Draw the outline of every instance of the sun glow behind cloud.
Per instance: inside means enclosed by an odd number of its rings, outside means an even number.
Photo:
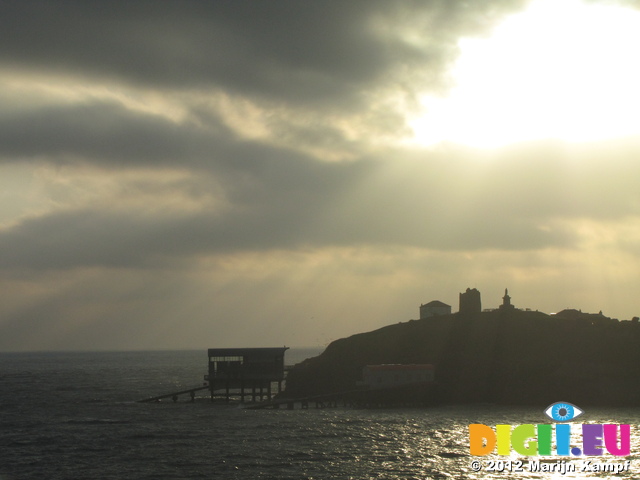
[[[0,34],[0,350],[208,348],[214,340],[219,346],[313,345],[416,317],[419,303],[437,298],[456,307],[458,292],[477,285],[488,308],[498,305],[507,285],[517,306],[549,312],[574,307],[626,319],[638,314],[636,294],[640,280],[640,173],[639,70],[634,47],[640,44],[640,12],[613,6],[617,0],[490,0],[483,2],[330,2],[317,8],[308,3],[263,2],[256,14],[247,15],[241,1],[209,6],[163,2],[156,7],[110,8],[108,14],[61,0],[56,8],[45,12],[30,2],[4,2]],[[408,135],[407,112],[416,113],[416,98],[426,107],[413,125],[418,136],[411,145],[397,143]],[[457,81],[444,99],[448,77]]]
[[[624,137],[640,133],[640,124],[637,113],[640,109],[640,65],[637,61],[637,47],[640,43],[640,12],[618,6],[588,5],[578,0],[541,0],[533,3],[525,12],[508,17],[487,39],[462,39],[459,43],[461,54],[453,72],[455,86],[447,98],[423,96],[424,116],[413,121],[414,141],[425,146],[445,141],[483,148],[498,147],[517,142],[552,138],[572,142],[581,142]]]

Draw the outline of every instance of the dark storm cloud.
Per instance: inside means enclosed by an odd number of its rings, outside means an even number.
[[[55,164],[83,163],[112,169],[121,168],[169,168],[211,172],[226,179],[228,192],[232,195],[235,188],[232,181],[237,181],[240,189],[248,178],[260,178],[276,189],[314,189],[326,184],[324,176],[330,175],[330,184],[337,182],[349,182],[351,177],[340,178],[352,169],[323,164],[300,152],[272,145],[268,142],[243,139],[236,135],[211,113],[207,117],[207,125],[201,126],[189,121],[178,123],[161,116],[132,111],[114,103],[96,103],[84,105],[50,107],[7,116],[0,116],[0,158],[7,162],[14,162],[18,160],[43,159]],[[252,183],[256,188],[256,196],[260,193],[259,185]]]
[[[30,218],[0,232],[1,268],[59,269],[96,265],[115,267],[151,266],[156,262],[218,252],[352,245],[403,245],[444,250],[527,249],[572,245],[576,236],[561,225],[548,226],[555,219],[623,217],[638,214],[639,198],[632,180],[640,175],[636,161],[631,161],[640,149],[636,142],[604,142],[573,150],[560,143],[538,143],[507,148],[487,156],[471,149],[451,148],[410,153],[401,149],[391,149],[345,162],[326,162],[294,150],[270,144],[268,140],[246,140],[235,135],[213,113],[194,121],[175,122],[159,116],[130,110],[113,103],[96,103],[77,106],[62,106],[0,116],[0,158],[13,161],[20,158],[46,158],[48,162],[94,164],[110,175],[131,168],[158,170],[182,168],[198,176],[198,184],[181,181],[186,197],[199,197],[208,189],[219,191],[228,204],[224,209],[181,214],[149,215],[142,211],[85,206]],[[153,184],[138,184],[132,195],[165,198],[173,193]],[[312,129],[290,133],[302,139],[312,134]],[[337,144],[341,137],[334,131],[331,136]]]
[[[176,260],[184,260],[193,255],[335,246],[364,245],[401,245],[448,250],[472,250],[490,248],[525,249],[568,244],[572,237],[566,231],[542,232],[526,219],[516,219],[513,214],[488,220],[464,213],[453,221],[435,208],[420,210],[414,204],[396,203],[383,192],[381,196],[389,202],[380,210],[377,203],[362,209],[332,207],[328,199],[308,196],[300,203],[291,198],[273,199],[268,207],[262,208],[256,206],[249,212],[236,211],[226,215],[193,214],[153,221],[131,213],[109,213],[99,210],[72,211],[23,221],[21,225],[0,233],[0,248],[5,253],[0,260],[0,269],[62,269],[97,266],[116,268],[152,267]]]
[[[172,161],[179,167],[179,159],[189,163],[196,153],[189,146],[194,144],[203,147],[203,133],[196,127],[186,128],[161,117],[133,112],[115,104],[97,103],[96,104],[48,107],[7,116],[0,116],[0,155],[7,160],[25,159],[46,156],[52,161],[65,162],[71,159],[81,159],[94,163],[105,163],[114,166],[132,166],[151,163],[159,165]],[[212,133],[225,129],[220,124],[212,127]]]
[[[290,163],[265,160],[257,167],[248,169],[240,162],[236,172],[224,174],[237,179],[230,187],[231,204],[220,211],[204,209],[193,213],[148,215],[141,211],[84,208],[28,219],[0,233],[0,268],[59,269],[89,266],[126,267],[149,267],[209,254],[356,245],[401,246],[445,250],[480,250],[491,249],[526,250],[550,247],[573,248],[579,239],[569,223],[574,219],[619,219],[639,213],[640,197],[630,179],[639,177],[639,167],[627,160],[636,150],[632,144],[616,152],[605,144],[602,148],[610,153],[608,164],[590,159],[588,151],[568,152],[560,146],[546,145],[509,149],[479,161],[470,151],[422,152],[417,158],[401,151],[388,151],[385,159],[367,158],[351,162],[327,163],[307,158]],[[213,171],[201,175],[201,189],[219,176]]]
[[[527,249],[573,245],[575,234],[553,220],[637,214],[638,196],[629,179],[638,178],[639,171],[629,159],[639,150],[633,144],[617,150],[602,147],[607,164],[586,154],[532,145],[504,151],[478,161],[479,152],[454,149],[414,154],[398,149],[355,155],[352,161],[330,163],[272,141],[241,139],[210,109],[185,105],[191,116],[181,122],[125,108],[122,104],[86,101],[78,104],[0,113],[0,158],[7,162],[34,158],[54,164],[94,165],[113,175],[129,168],[185,170],[199,178],[198,189],[221,187],[225,209],[150,216],[142,211],[87,205],[25,218],[0,231],[0,268],[61,269],[96,265],[112,267],[152,266],[157,262],[219,252],[353,245],[404,245],[442,250]],[[282,1],[154,2],[3,2],[0,6],[0,64],[30,69],[44,75],[53,70],[71,76],[106,77],[163,89],[215,88],[274,101],[285,106],[323,101],[318,107],[343,109],[370,89],[410,78],[414,70],[437,79],[452,56],[459,33],[480,32],[500,15],[524,3],[519,1],[456,2],[452,1],[400,2],[367,0],[315,2]],[[344,133],[323,120],[291,126],[280,118],[272,130],[290,145],[348,146]],[[425,27],[428,49],[402,38],[395,25]],[[389,112],[390,123],[401,123]],[[424,89],[418,81],[409,88]],[[148,193],[141,184],[137,193]]]
[[[234,0],[205,2],[149,1],[121,2],[93,1],[7,1],[0,3],[0,63],[42,73],[48,71],[78,76],[120,79],[140,85],[182,89],[218,87],[230,92],[299,104],[330,105],[334,108],[362,101],[364,93],[380,84],[389,84],[395,88],[408,88],[407,76],[422,72],[420,88],[441,83],[442,68],[451,61],[459,34],[473,34],[485,29],[502,13],[523,5],[522,0],[469,2],[364,0],[303,2],[291,0],[263,1]],[[403,38],[401,32],[410,25],[429,41],[417,45]]]

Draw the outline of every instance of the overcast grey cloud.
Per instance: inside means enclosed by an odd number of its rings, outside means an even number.
[[[196,195],[219,175],[231,186],[222,188],[222,195],[230,199],[230,205],[222,209],[206,208],[195,212],[158,215],[101,206],[63,211],[29,218],[0,234],[0,248],[13,254],[0,259],[3,268],[70,268],[84,266],[148,266],[177,257],[247,250],[355,245],[359,244],[396,245],[445,250],[510,249],[523,250],[551,247],[569,248],[578,240],[564,222],[573,218],[619,219],[640,214],[634,179],[640,174],[637,163],[628,161],[636,147],[621,148],[619,152],[605,145],[569,152],[554,144],[535,148],[508,149],[495,155],[490,167],[479,168],[468,151],[422,152],[421,158],[371,159],[340,163],[322,162],[300,156],[287,160],[287,153],[269,155],[252,163],[252,156],[238,149],[238,166],[226,158],[221,169],[212,158],[210,171],[202,169],[203,183],[192,194]],[[606,163],[590,160],[588,153],[600,148],[609,155]],[[571,166],[578,163],[582,167],[577,171]]]
[[[634,241],[640,238],[640,194],[637,189],[640,131],[628,130],[616,137],[575,143],[558,137],[509,142],[500,148],[480,148],[449,141],[426,145],[411,141],[411,119],[420,112],[422,95],[445,98],[456,93],[455,74],[464,39],[489,38],[496,27],[537,1],[339,1],[305,2],[276,0],[195,2],[7,1],[0,6],[0,265],[0,349],[203,348],[214,334],[221,345],[284,343],[312,344],[411,317],[418,303],[438,297],[451,303],[468,284],[499,292],[507,283],[518,286],[529,306],[552,309],[564,299],[588,302],[576,308],[613,309],[621,317],[634,306],[630,301],[598,294],[602,282],[622,284],[623,293],[640,282],[633,267],[640,262]],[[327,320],[288,331],[312,310]],[[536,95],[537,84],[520,86],[523,98]],[[525,124],[532,113],[524,111],[511,124]],[[487,108],[478,124],[493,121]],[[566,289],[567,279],[581,288]]]

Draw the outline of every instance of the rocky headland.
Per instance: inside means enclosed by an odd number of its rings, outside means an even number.
[[[549,315],[541,312],[510,309],[484,312],[450,314],[395,324],[332,342],[322,354],[296,365],[288,374],[285,395],[292,398],[352,390],[361,377],[364,365],[391,364],[433,364],[436,368],[436,380],[429,390],[429,402],[442,404],[483,403],[547,405],[561,400],[581,405],[633,406],[640,405],[640,324],[636,321],[618,321],[599,314],[583,314],[574,310],[566,315]]]

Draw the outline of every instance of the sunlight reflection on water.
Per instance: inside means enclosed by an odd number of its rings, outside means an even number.
[[[488,461],[521,461],[525,467],[532,458],[518,455],[474,457],[469,454],[468,424],[472,423],[499,424],[548,423],[542,409],[489,406],[464,406],[423,409],[367,409],[249,410],[211,404],[203,397],[195,402],[140,404],[133,401],[176,385],[174,379],[199,377],[202,361],[200,353],[155,352],[148,354],[90,354],[65,356],[3,357],[0,363],[0,478],[65,478],[242,479],[494,479],[612,477],[611,473],[568,473],[564,475],[538,472],[487,471]],[[640,438],[637,428],[640,409],[587,409],[581,420],[587,423],[628,423],[632,425],[632,463],[631,470],[614,478],[638,478]],[[617,462],[627,460],[607,455],[593,459],[597,461]],[[471,462],[477,459],[486,467],[479,472],[472,471]],[[576,421],[573,428],[573,443],[580,444],[580,436]],[[559,456],[539,458],[555,464]],[[568,462],[578,462],[581,458],[568,458]]]

